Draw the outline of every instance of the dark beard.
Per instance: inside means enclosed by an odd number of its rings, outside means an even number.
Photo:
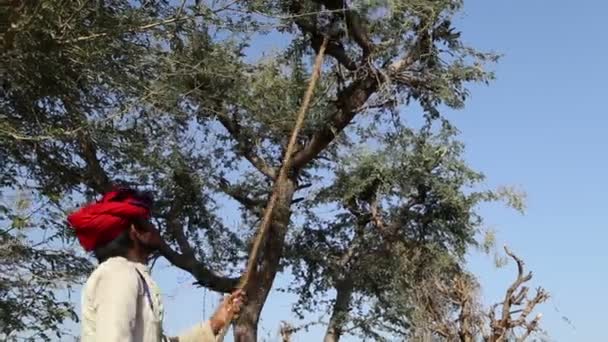
[[[155,246],[151,244],[149,244],[145,242],[139,241],[141,247],[143,251],[151,256],[155,254],[158,254],[160,250],[159,251],[159,246]]]

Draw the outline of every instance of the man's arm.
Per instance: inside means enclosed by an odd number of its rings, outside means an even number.
[[[177,337],[168,338],[170,342],[222,342],[220,341],[216,341],[216,335],[209,321],[196,325],[186,332]]]
[[[127,268],[117,268],[100,276],[100,278],[95,290],[95,304],[97,308],[95,341],[120,342],[131,342],[134,338],[133,334],[135,326],[139,291],[139,281],[134,270]]]

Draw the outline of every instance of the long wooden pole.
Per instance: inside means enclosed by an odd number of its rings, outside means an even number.
[[[324,38],[316,58],[311,77],[301,106],[297,114],[296,122],[291,134],[287,148],[283,157],[283,161],[276,179],[274,183],[273,191],[265,209],[263,218],[258,228],[249,256],[246,270],[240,279],[237,289],[242,289],[246,287],[256,269],[258,256],[266,236],[270,228],[274,210],[279,196],[282,192],[282,186],[287,179],[288,173],[291,168],[292,159],[298,136],[300,131],[303,126],[305,117],[320,74],[328,39]],[[218,335],[218,340],[222,341],[228,329],[226,325]]]

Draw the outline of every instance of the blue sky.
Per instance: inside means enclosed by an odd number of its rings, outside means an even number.
[[[516,185],[527,192],[527,211],[525,216],[493,205],[482,209],[488,224],[497,231],[499,244],[507,243],[535,273],[532,286],[541,285],[552,293],[552,300],[540,308],[544,315],[543,324],[554,341],[608,341],[608,334],[602,324],[606,323],[608,272],[603,264],[608,258],[607,204],[605,199],[608,188],[605,132],[608,125],[604,100],[608,95],[608,67],[604,60],[608,51],[607,31],[603,22],[608,4],[600,0],[562,1],[536,0],[465,0],[465,11],[459,18],[458,28],[462,30],[465,41],[478,48],[492,50],[505,55],[495,67],[498,79],[489,86],[475,86],[465,109],[447,114],[458,126],[467,145],[467,159],[474,167],[488,175],[487,186]],[[162,265],[154,273],[166,295],[166,329],[170,332],[179,332],[209,315],[218,300],[217,296],[192,287],[190,278],[185,274]],[[483,297],[488,304],[500,298],[514,275],[514,265],[496,270],[490,257],[473,254],[470,258],[470,269],[478,275],[483,286]],[[276,341],[279,320],[291,320],[290,307],[293,298],[273,291],[263,313],[260,336]],[[295,341],[320,341],[323,330],[319,328],[295,336]],[[279,278],[276,283],[285,283],[286,278]],[[573,324],[567,323],[561,316],[567,317]],[[272,46],[274,42],[266,41],[265,45]]]
[[[499,230],[499,238],[526,260],[527,264],[535,273],[534,283],[545,287],[553,294],[553,300],[541,308],[545,314],[544,325],[556,341],[608,341],[608,333],[600,327],[606,322],[605,309],[608,305],[608,297],[603,293],[608,285],[608,272],[604,266],[608,258],[606,220],[607,213],[605,195],[608,189],[605,133],[608,123],[604,101],[608,68],[602,60],[608,50],[603,20],[608,4],[602,1],[493,1],[469,0],[460,25],[468,41],[478,47],[494,49],[506,55],[496,67],[498,80],[489,87],[474,87],[472,98],[465,110],[450,116],[461,130],[468,149],[468,159],[474,167],[486,173],[490,184],[515,184],[528,193],[528,211],[523,217],[494,207],[484,210],[487,221]],[[486,299],[497,298],[514,272],[513,266],[499,270],[494,269],[489,261],[474,256],[471,260],[471,268],[481,278]],[[561,319],[563,315],[573,322],[574,328]]]

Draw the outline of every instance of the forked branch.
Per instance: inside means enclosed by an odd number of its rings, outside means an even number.
[[[490,324],[490,335],[485,339],[490,342],[505,342],[509,333],[515,333],[515,331],[524,331],[518,338],[517,336],[517,341],[524,341],[532,334],[539,331],[539,322],[542,316],[540,313],[530,321],[528,317],[538,305],[548,300],[550,295],[540,286],[536,291],[534,298],[528,298],[528,287],[523,285],[532,280],[532,272],[525,272],[525,265],[522,259],[513,254],[505,245],[504,249],[507,255],[509,256],[516,262],[518,271],[516,278],[506,291],[503,301],[494,305],[489,312]],[[500,318],[496,318],[496,311],[501,305],[502,307]],[[514,317],[517,313],[520,316]]]

